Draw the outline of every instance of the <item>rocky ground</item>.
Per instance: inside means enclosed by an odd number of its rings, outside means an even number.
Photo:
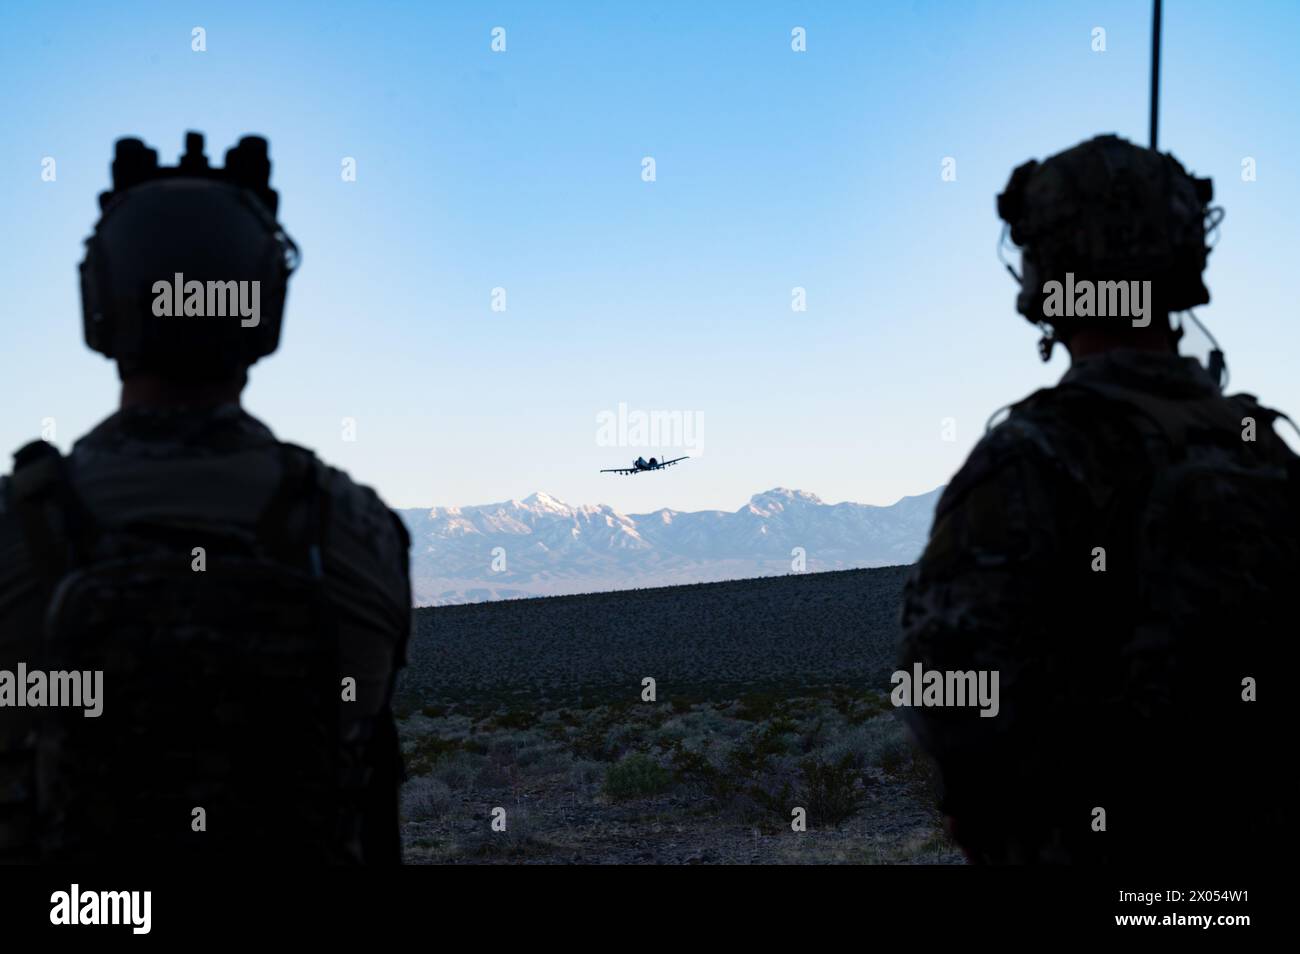
[[[961,863],[935,812],[930,764],[910,747],[885,693],[896,637],[897,600],[904,567],[706,585],[420,610],[398,714],[409,778],[402,793],[403,836],[408,863]]]

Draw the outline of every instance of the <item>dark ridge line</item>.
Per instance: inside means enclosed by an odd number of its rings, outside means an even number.
[[[766,576],[733,578],[724,580],[651,587],[630,587],[625,589],[586,591],[581,593],[522,597],[454,604],[412,607],[413,613],[447,612],[455,610],[476,610],[484,607],[526,603],[538,601],[557,601],[586,599],[594,597],[615,597],[632,594],[649,594],[665,590],[687,590],[696,588],[729,586],[738,583],[761,582],[784,580],[792,578],[805,579],[816,577],[828,577],[841,574],[868,574],[911,567],[916,564],[890,564],[885,566],[852,568],[837,570],[776,574]]]

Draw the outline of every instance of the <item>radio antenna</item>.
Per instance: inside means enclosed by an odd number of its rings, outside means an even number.
[[[1150,104],[1150,126],[1149,130],[1150,150],[1157,150],[1158,134],[1159,79],[1160,67],[1161,27],[1162,17],[1162,0],[1154,0],[1154,6],[1152,36],[1152,58]]]

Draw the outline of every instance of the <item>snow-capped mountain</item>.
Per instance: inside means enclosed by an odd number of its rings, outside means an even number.
[[[713,511],[683,512],[663,509],[647,514],[625,515],[606,505],[571,506],[543,493],[494,505],[398,510],[410,531],[413,597],[417,606],[637,588],[914,562],[922,551],[942,487],[925,494],[905,498],[888,507],[845,502],[829,506],[812,493],[778,488],[755,495],[737,512]]]

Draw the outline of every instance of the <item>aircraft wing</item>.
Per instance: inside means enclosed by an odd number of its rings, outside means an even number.
[[[669,466],[683,460],[689,459],[689,456],[684,456],[675,459],[661,462],[659,466]]]
[[[634,468],[625,468],[623,469],[604,469],[599,472],[603,473],[632,474],[639,472]]]

